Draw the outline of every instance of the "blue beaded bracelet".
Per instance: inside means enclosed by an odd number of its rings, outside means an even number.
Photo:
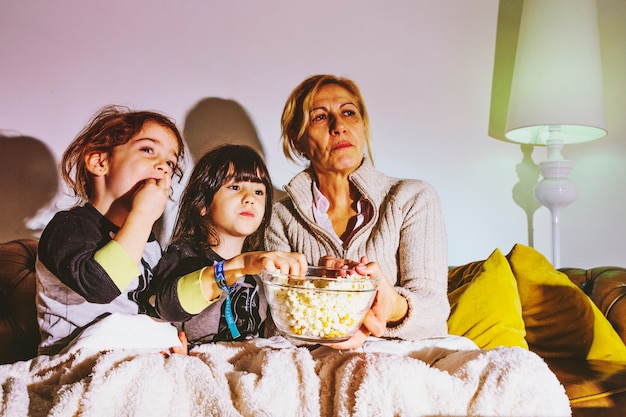
[[[231,288],[228,287],[225,277],[224,272],[224,261],[220,261],[215,264],[215,279],[219,289],[226,291],[225,310],[225,318],[231,334],[234,340],[241,336],[236,325],[232,311],[230,296]]]

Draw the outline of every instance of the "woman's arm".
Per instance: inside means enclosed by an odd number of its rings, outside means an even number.
[[[408,304],[408,311],[405,319],[393,327],[388,326],[384,336],[405,339],[416,339],[447,335],[447,318],[449,314],[449,304],[447,294],[447,239],[442,211],[438,195],[431,185],[422,181],[416,182],[407,180],[406,187],[410,189],[417,189],[417,193],[407,193],[410,197],[405,199],[402,210],[404,217],[401,225],[399,242],[397,254],[398,280],[395,285],[396,291],[406,299]]]
[[[380,219],[367,237],[367,244],[355,249],[363,252],[372,262],[365,261],[368,273],[386,278],[379,287],[378,295],[365,320],[365,326],[352,340],[332,347],[353,348],[360,346],[369,334],[391,338],[411,340],[447,335],[447,318],[449,314],[449,305],[447,295],[447,245],[442,213],[438,197],[433,187],[422,181],[406,180],[391,188],[380,208]]]

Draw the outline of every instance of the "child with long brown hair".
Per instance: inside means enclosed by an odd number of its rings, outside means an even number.
[[[86,328],[113,313],[135,315],[144,312],[146,290],[152,277],[152,269],[161,257],[161,249],[152,232],[153,225],[162,215],[169,196],[172,177],[180,174],[178,164],[184,150],[183,140],[174,122],[162,114],[150,111],[135,111],[119,106],[107,106],[99,111],[63,153],[61,169],[63,177],[79,200],[78,206],[66,211],[58,212],[43,230],[39,243],[36,266],[38,319],[41,335],[39,354],[57,354]]]

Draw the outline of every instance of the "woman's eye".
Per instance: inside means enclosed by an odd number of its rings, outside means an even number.
[[[318,114],[313,116],[311,120],[313,121],[311,122],[318,122],[326,119],[326,115],[324,114]]]
[[[345,112],[344,110],[344,115],[348,116],[352,116],[356,114],[357,113],[353,110],[346,110]]]
[[[152,148],[148,147],[143,147],[142,146],[141,151],[149,154],[153,154],[154,152],[154,150]]]

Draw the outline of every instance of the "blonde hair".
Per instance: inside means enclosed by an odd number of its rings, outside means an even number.
[[[310,120],[310,111],[314,98],[324,85],[335,84],[345,89],[357,99],[355,104],[359,109],[365,128],[365,139],[369,158],[373,161],[371,146],[371,137],[368,113],[359,89],[353,81],[347,78],[328,74],[318,74],[308,78],[301,83],[292,91],[285,104],[281,118],[281,136],[283,152],[288,159],[295,162],[306,160],[306,156],[298,151],[297,144],[306,133]]]

